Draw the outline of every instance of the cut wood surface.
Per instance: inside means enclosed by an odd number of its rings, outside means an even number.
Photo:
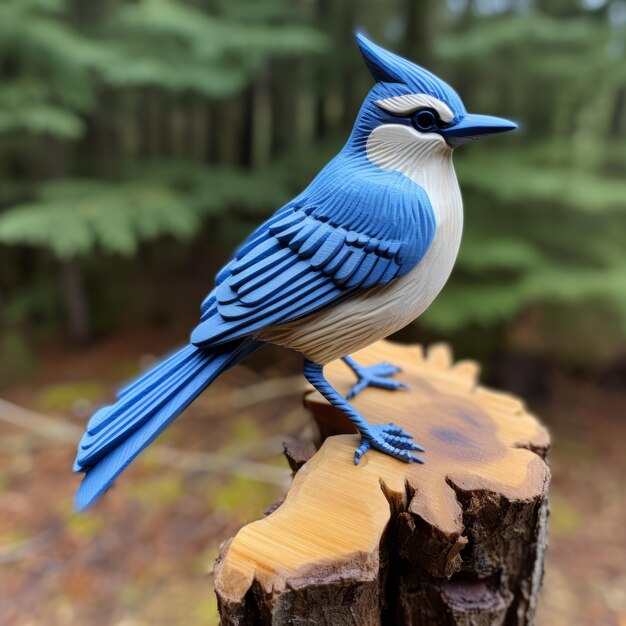
[[[477,386],[477,364],[467,361],[454,363],[448,346],[434,345],[425,356],[420,346],[403,346],[382,341],[352,356],[364,366],[387,360],[403,368],[398,378],[409,385],[409,391],[364,390],[352,403],[371,423],[393,422],[413,434],[414,440],[425,447],[424,465],[407,464],[371,449],[356,467],[352,456],[360,438],[353,431],[350,422],[314,391],[304,399],[316,419],[325,440],[320,449],[303,465],[303,446],[292,454],[297,472],[285,501],[270,516],[245,526],[224,548],[216,569],[216,586],[223,624],[252,626],[258,624],[332,625],[423,624],[532,624],[541,575],[545,542],[546,495],[549,473],[544,457],[550,442],[546,431],[516,398]],[[340,360],[324,368],[330,383],[345,395],[355,381],[352,373]]]

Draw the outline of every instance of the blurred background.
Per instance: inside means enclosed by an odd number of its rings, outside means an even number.
[[[79,479],[70,473],[76,442],[92,409],[157,356],[185,341],[214,275],[244,235],[303,187],[346,140],[359,105],[372,83],[354,43],[354,28],[365,27],[374,40],[434,70],[460,92],[469,110],[517,119],[522,131],[461,149],[454,157],[465,200],[466,226],[460,257],[451,280],[429,311],[396,339],[404,341],[450,341],[458,357],[479,359],[484,381],[522,396],[550,427],[554,440],[550,545],[539,625],[626,625],[624,457],[626,390],[626,6],[625,0],[33,0],[1,0],[0,21],[0,623],[14,625],[189,625],[218,623],[209,572],[219,544],[283,494],[290,477],[279,450],[283,437],[314,435],[301,403],[300,359],[284,351],[267,351],[223,377],[128,471],[95,511],[75,516],[71,500]]]

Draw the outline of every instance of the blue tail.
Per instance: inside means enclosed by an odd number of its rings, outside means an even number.
[[[118,402],[100,409],[93,415],[79,444],[73,471],[87,473],[75,497],[76,509],[81,510],[91,505],[110,487],[115,479],[145,447],[149,445],[205,388],[223,372],[240,362],[262,345],[260,341],[247,339],[206,350],[189,345],[180,350],[145,374],[120,393]]]

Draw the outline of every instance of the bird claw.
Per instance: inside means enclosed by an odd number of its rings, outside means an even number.
[[[392,364],[386,362],[382,362],[374,365],[365,367],[353,362],[349,364],[358,378],[358,382],[354,385],[346,397],[348,399],[352,399],[368,387],[374,387],[393,391],[401,389],[407,389],[408,387],[405,383],[390,379],[391,376],[401,372],[400,368]]]
[[[354,460],[355,464],[358,464],[365,453],[372,447],[380,451],[393,457],[408,463],[414,462],[422,464],[425,463],[421,458],[411,453],[415,451],[425,452],[424,448],[412,441],[412,435],[403,430],[402,428],[393,424],[380,424],[378,425],[370,425],[361,431],[362,439],[360,445],[355,451]]]
[[[354,456],[354,464],[358,465],[363,455],[369,450],[371,446],[370,442],[366,440],[362,440],[359,446],[355,451]]]

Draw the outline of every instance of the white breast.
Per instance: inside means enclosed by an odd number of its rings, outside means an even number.
[[[430,248],[416,267],[403,277],[385,286],[368,290],[335,307],[296,321],[263,332],[260,338],[297,350],[314,362],[325,363],[360,349],[393,333],[410,323],[426,310],[443,287],[451,272],[460,246],[463,218],[461,195],[452,163],[452,151],[440,135],[420,133],[410,127],[399,125],[384,125],[372,131],[367,144],[367,157],[382,169],[400,171],[425,189],[431,201],[437,226]]]

